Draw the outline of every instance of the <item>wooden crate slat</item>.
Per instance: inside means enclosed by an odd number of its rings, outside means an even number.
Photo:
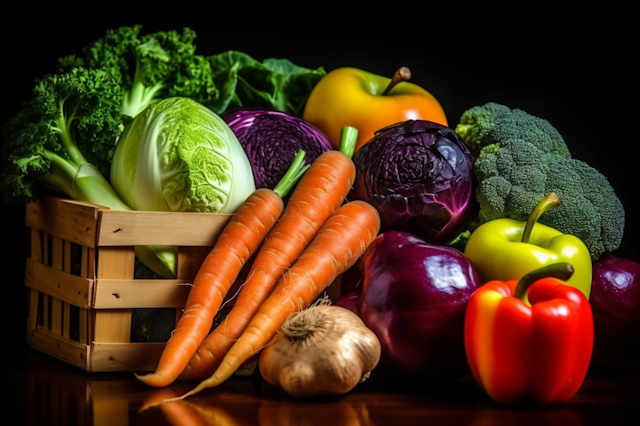
[[[64,338],[43,327],[37,327],[37,329],[28,331],[27,336],[27,342],[34,348],[73,365],[88,371],[90,367],[89,363],[90,355],[90,346]]]
[[[56,298],[51,297],[51,317],[50,330],[60,335],[62,335],[63,310],[62,301]]]
[[[62,336],[67,338],[71,338],[72,331],[71,327],[72,325],[71,316],[71,306],[68,302],[63,302],[63,311]]]
[[[100,212],[100,226],[97,244],[101,246],[148,245],[197,246],[212,246],[217,239],[224,226],[231,218],[232,214],[221,214],[186,212],[180,213],[137,211],[117,211],[112,210]]]
[[[72,247],[71,242],[67,240],[63,240],[63,244],[64,261],[63,265],[62,270],[67,273],[71,273],[73,265],[72,264]]]
[[[190,289],[191,280],[133,280],[97,279],[95,289],[95,298],[94,309],[152,308],[184,308]]]
[[[66,200],[53,197],[46,197],[39,202],[32,202],[27,205],[25,220],[26,226],[45,232],[76,243],[95,248],[97,231],[97,220],[98,212],[107,208],[88,203]]]
[[[96,342],[118,343],[119,342],[129,342],[131,334],[131,309],[112,309],[108,310],[95,310],[95,333],[94,338]],[[100,247],[97,276],[107,278],[133,279],[135,266],[135,256],[134,247]]]
[[[135,261],[135,252],[134,247],[105,247],[100,249],[98,264],[97,276],[103,278],[130,279],[134,277]]]
[[[51,252],[52,261],[50,266],[58,270],[63,270],[63,266],[64,252],[63,253],[64,245],[63,240],[59,237],[52,235],[51,238],[51,246],[52,254]]]
[[[27,322],[29,330],[36,330],[38,323],[39,299],[39,292],[30,288],[28,291],[29,296],[29,305],[28,320]]]
[[[41,248],[42,242],[42,236],[40,231],[36,229],[32,228],[31,231],[30,252],[30,256],[34,261],[43,262],[43,256]]]
[[[81,276],[91,279],[96,279],[96,262],[95,258],[96,254],[96,249],[89,247],[82,247],[81,258]]]
[[[71,328],[73,324],[77,324],[77,320],[76,322],[71,321],[71,304],[67,302],[63,301],[63,311],[62,336],[70,339],[73,332]],[[64,255],[62,268],[63,272],[70,274],[72,271],[72,245],[70,241],[66,240],[62,240],[63,242],[63,251]]]
[[[48,329],[50,328],[49,324],[50,324],[49,320],[50,304],[50,298],[51,296],[45,294],[43,297],[42,302],[42,315],[41,322],[44,327]]]
[[[27,205],[26,223],[31,229],[31,251],[26,263],[25,284],[29,313],[27,323],[27,341],[31,346],[88,372],[135,371],[154,371],[166,343],[131,342],[132,310],[139,308],[173,308],[179,318],[189,293],[191,284],[203,261],[231,216],[230,214],[111,211],[101,206],[51,197]],[[178,279],[134,280],[135,258],[135,245],[167,245],[178,248]]]
[[[154,371],[158,364],[162,352],[167,343],[114,343],[106,344],[97,342],[93,344],[92,353],[92,365],[91,367],[93,371],[132,371],[137,372]]]
[[[78,326],[79,332],[79,339],[78,339],[80,343],[87,344],[93,340],[93,314],[92,310],[86,309],[79,309],[79,322]]]
[[[27,259],[26,286],[32,289],[40,291],[46,294],[54,296],[61,300],[82,308],[89,308],[91,304],[94,285],[94,281],[89,279],[69,274],[62,271],[56,270],[32,259]]]
[[[116,310],[97,310],[94,312],[95,322],[94,326],[95,330],[94,338],[95,342],[106,343],[113,343],[130,342],[131,338],[131,309],[118,309]]]
[[[44,233],[42,237],[42,263],[45,265],[50,266],[49,261],[49,253],[50,251],[48,241],[49,243],[49,235],[48,233]]]

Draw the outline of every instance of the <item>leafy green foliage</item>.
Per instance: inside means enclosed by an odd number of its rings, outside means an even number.
[[[290,113],[297,116],[301,116],[306,101],[312,89],[327,72],[321,67],[314,69],[309,69],[293,64],[289,59],[281,59],[269,58],[261,62],[242,52],[232,50],[207,57],[211,65],[214,80],[220,91],[220,97],[212,109],[220,114],[229,109],[239,107],[252,107],[273,108]]]
[[[117,82],[108,71],[76,68],[65,74],[50,74],[35,82],[31,98],[24,102],[18,112],[8,120],[4,127],[4,145],[2,154],[1,183],[5,202],[24,202],[38,198],[44,191],[52,188],[65,193],[75,199],[106,202],[108,206],[125,206],[114,193],[103,176],[109,173],[111,158],[125,121],[120,112],[123,95]]]
[[[208,106],[218,99],[219,93],[215,85],[209,62],[205,57],[196,53],[195,39],[197,34],[187,27],[180,32],[172,30],[142,35],[142,25],[122,27],[107,31],[104,37],[93,42],[84,48],[81,55],[73,55],[61,58],[58,62],[58,69],[65,72],[71,67],[81,66],[91,69],[104,69],[116,77],[124,92],[122,113],[134,117],[147,106],[160,99],[179,96],[188,97]]]

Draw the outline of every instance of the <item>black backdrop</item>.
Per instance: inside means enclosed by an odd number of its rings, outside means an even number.
[[[296,64],[310,68],[322,66],[328,71],[343,66],[352,66],[389,77],[400,66],[408,66],[413,72],[412,81],[433,93],[443,106],[451,125],[455,124],[465,109],[491,101],[522,109],[548,120],[561,132],[575,157],[586,161],[608,177],[627,211],[625,237],[617,255],[639,261],[636,188],[638,181],[635,156],[637,135],[633,120],[636,116],[637,81],[630,75],[637,72],[632,52],[637,51],[624,11],[617,16],[602,10],[573,12],[564,16],[545,11],[509,17],[502,10],[489,20],[474,11],[454,7],[452,11],[413,12],[409,9],[381,9],[370,15],[360,9],[352,16],[325,6],[310,6],[306,12],[266,5],[263,10],[256,10],[244,3],[226,5],[225,12],[216,12],[214,4],[205,10],[194,6],[173,4],[160,19],[141,14],[138,18],[125,8],[109,21],[102,12],[115,4],[105,4],[85,14],[83,10],[43,10],[19,5],[3,16],[2,35],[2,124],[13,114],[31,89],[33,80],[51,71],[58,57],[77,52],[91,40],[101,37],[106,29],[124,25],[142,24],[145,31],[177,29],[188,26],[196,31],[198,52],[207,55],[233,49],[243,51],[260,60],[270,57],[287,58]],[[24,320],[26,316],[24,281],[25,260],[28,253],[28,231],[24,225],[24,206],[2,206],[1,303],[3,331],[15,344],[24,344]],[[188,7],[193,17],[179,18],[175,16],[181,6]]]

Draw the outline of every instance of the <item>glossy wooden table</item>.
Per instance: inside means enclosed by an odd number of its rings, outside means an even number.
[[[5,418],[12,418],[15,425],[182,425],[223,425],[227,426],[256,425],[264,426],[313,425],[339,426],[428,425],[434,424],[461,425],[518,424],[576,426],[583,425],[624,424],[635,417],[640,403],[640,376],[588,377],[577,395],[566,404],[541,408],[521,407],[509,408],[496,405],[481,392],[470,376],[450,385],[430,390],[421,389],[414,383],[400,389],[381,389],[363,384],[347,394],[336,398],[308,401],[297,400],[268,385],[257,375],[249,377],[234,377],[218,388],[206,390],[181,402],[175,402],[144,409],[149,402],[182,393],[192,388],[192,384],[177,384],[161,389],[150,388],[138,381],[130,373],[86,373],[23,345],[14,351],[4,351],[4,367],[0,376],[4,390],[1,404]]]

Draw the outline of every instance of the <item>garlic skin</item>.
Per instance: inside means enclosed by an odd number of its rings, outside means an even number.
[[[259,370],[265,381],[274,386],[279,386],[292,397],[307,398],[326,395],[337,395],[347,393],[359,383],[365,381],[379,362],[381,354],[381,344],[377,337],[356,314],[345,308],[324,304],[318,304],[292,315],[283,325],[267,346],[262,351],[259,358]]]

